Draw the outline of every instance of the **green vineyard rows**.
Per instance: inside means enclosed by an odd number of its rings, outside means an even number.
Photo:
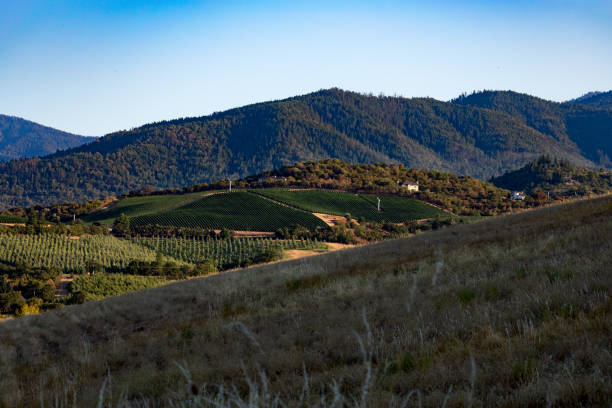
[[[159,286],[167,282],[165,279],[156,277],[136,276],[130,275],[116,274],[99,273],[89,276],[80,276],[71,282],[71,292],[82,292],[85,296],[85,300],[98,300],[109,296],[113,296],[154,287]]]
[[[274,249],[287,250],[291,249],[314,250],[327,250],[327,245],[321,242],[308,240],[279,240],[268,238],[240,238],[227,240],[213,239],[177,238],[132,238],[133,242],[165,255],[190,263],[195,263],[208,259],[212,260],[218,269],[222,269],[224,265],[240,265],[249,259],[253,259],[268,249]]]
[[[299,225],[309,228],[325,225],[321,220],[309,213],[290,208],[246,192],[234,192],[230,193],[222,193],[203,198],[178,208],[169,211],[135,217],[130,220],[131,224],[136,226],[150,224],[154,224],[166,226],[189,227],[198,227],[208,229],[219,229],[263,231],[275,231],[281,228]]]
[[[155,261],[156,253],[150,249],[133,243],[110,236],[84,236],[79,239],[71,239],[65,236],[47,234],[35,235],[12,235],[0,234],[0,261],[14,264],[19,263],[25,263],[35,267],[56,267],[67,273],[80,273],[85,271],[88,262],[94,262],[105,267],[123,268],[133,260]]]
[[[377,203],[376,196],[332,191],[310,190],[260,189],[253,192],[288,205],[308,211],[336,215],[343,215],[350,213],[352,217],[358,219],[362,217],[369,221],[385,222],[403,222],[418,219],[430,218],[446,214],[442,210],[420,201],[401,197],[381,197],[381,212],[377,212]]]
[[[26,222],[26,218],[17,216],[5,215],[0,215],[0,223],[24,223]]]
[[[88,223],[98,222],[106,225],[110,224],[123,213],[130,217],[134,217],[142,215],[155,213],[175,207],[191,201],[197,199],[207,193],[197,192],[199,193],[164,195],[147,196],[139,197],[129,197],[121,200],[107,209],[96,211],[80,218],[85,222]]]
[[[79,239],[71,239],[65,236],[47,234],[37,235],[14,235],[0,234],[0,261],[12,264],[24,263],[36,267],[55,267],[66,273],[82,273],[86,271],[88,263],[96,263],[106,268],[123,269],[133,260],[155,262],[157,253],[163,254],[167,259],[180,265],[197,263],[207,259],[211,260],[219,270],[228,265],[239,265],[260,255],[270,249],[283,250],[292,249],[315,250],[327,250],[327,245],[321,242],[308,240],[278,240],[270,238],[240,238],[227,240],[215,239],[171,238],[133,238],[129,240],[121,239],[110,236],[83,236]]]

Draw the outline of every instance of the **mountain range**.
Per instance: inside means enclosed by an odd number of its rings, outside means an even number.
[[[73,134],[35,123],[18,117],[3,115],[0,114],[0,161],[7,161],[22,158],[26,158],[49,155],[58,151],[67,149],[91,142],[93,138]]]
[[[509,91],[482,91],[446,102],[428,98],[406,98],[365,95],[333,88],[282,100],[254,104],[206,116],[154,123],[130,130],[112,133],[87,144],[40,158],[22,159],[0,164],[0,207],[74,201],[122,193],[148,186],[156,188],[174,188],[225,178],[237,178],[301,161],[336,158],[356,163],[384,162],[402,164],[408,167],[443,170],[487,179],[517,168],[543,154],[568,160],[574,165],[591,168],[612,166],[612,110],[590,106],[590,101],[599,107],[602,95],[595,95],[577,103],[558,103]]]

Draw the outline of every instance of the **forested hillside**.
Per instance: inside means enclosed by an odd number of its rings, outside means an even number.
[[[573,166],[566,160],[551,159],[550,157],[543,156],[515,171],[507,173],[490,181],[499,187],[511,190],[523,190],[530,193],[534,193],[539,191],[562,196],[570,196],[606,193],[612,191],[612,171],[592,170]]]
[[[530,96],[509,91],[485,91],[467,96],[460,97],[453,101],[457,104],[488,109],[509,114],[531,128],[551,136],[559,143],[570,149],[577,147],[581,155],[589,160],[602,166],[612,166],[612,112],[604,109],[597,109],[570,103],[557,103]],[[579,102],[590,105],[589,101],[607,95],[603,93]],[[580,162],[572,161],[574,165],[582,166]]]
[[[136,190],[147,185],[157,188],[175,188],[229,177],[237,178],[300,161],[333,158],[362,163],[382,162],[403,164],[408,167],[443,170],[486,178],[517,168],[541,154],[549,154],[585,167],[609,164],[612,112],[573,105],[567,109],[571,114],[550,117],[560,105],[521,95],[524,106],[517,106],[511,97],[508,108],[485,109],[471,104],[467,97],[453,103],[419,98],[374,97],[335,89],[331,89],[283,100],[252,105],[198,118],[191,118],[151,124],[132,130],[113,133],[90,144],[40,159],[23,160],[0,164],[0,207],[38,203],[45,204],[64,201],[77,201]],[[529,121],[524,117],[523,111],[529,111]],[[564,122],[568,132],[560,132]]]
[[[80,136],[50,128],[27,120],[16,117],[3,115],[0,114],[0,161],[5,161],[27,157],[43,156],[90,142],[93,138]]]

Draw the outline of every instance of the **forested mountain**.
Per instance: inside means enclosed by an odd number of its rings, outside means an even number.
[[[568,102],[573,103],[577,103],[589,106],[596,108],[605,109],[612,109],[612,90],[607,92],[591,92],[573,100]]]
[[[92,141],[92,138],[80,136],[58,130],[35,123],[27,120],[12,116],[0,115],[0,161],[6,161],[15,159],[42,156],[54,153],[59,150],[63,150],[81,145]]]
[[[498,187],[510,190],[520,190],[532,193],[540,191],[563,196],[585,195],[593,193],[600,194],[612,191],[612,172],[575,167],[566,160],[557,160],[543,155],[519,169],[505,174],[490,181]]]
[[[526,125],[538,131],[551,136],[560,143],[570,148],[577,147],[583,157],[599,165],[608,167],[612,165],[612,112],[604,109],[597,109],[571,103],[557,103],[527,95],[509,91],[485,91],[457,98],[452,102],[463,105],[489,109],[510,114]],[[575,165],[581,165],[579,162],[573,161]]]
[[[331,89],[282,100],[256,104],[203,117],[182,119],[146,125],[136,129],[110,134],[92,143],[43,158],[0,163],[0,207],[38,203],[50,203],[71,200],[77,201],[135,190],[147,185],[157,188],[172,188],[230,177],[236,178],[305,160],[336,158],[356,163],[386,162],[403,164],[407,167],[444,170],[486,178],[514,169],[542,154],[563,158],[583,167],[609,164],[612,112],[574,105],[564,106],[524,95],[506,92],[507,106],[476,106],[480,96],[472,95],[451,103],[421,98],[374,97],[335,89]]]

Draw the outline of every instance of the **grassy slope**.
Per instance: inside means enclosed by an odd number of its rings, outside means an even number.
[[[381,203],[382,212],[378,214],[376,197],[371,195],[358,195],[349,193],[315,190],[303,190],[261,189],[254,192],[273,199],[308,211],[337,215],[344,215],[349,212],[352,217],[357,219],[363,217],[370,221],[383,221],[400,222],[415,219],[431,218],[438,214],[443,216],[444,212],[428,204],[415,200],[399,197],[383,197]]]
[[[113,223],[115,219],[123,213],[128,216],[132,217],[159,212],[188,202],[196,199],[208,193],[199,192],[190,194],[174,195],[144,196],[145,197],[129,197],[121,200],[111,207],[104,210],[94,212],[81,218],[85,222],[89,223],[98,222],[102,224],[108,225]]]
[[[298,224],[307,227],[325,226],[323,222],[311,214],[281,205],[246,192],[231,192],[233,193],[216,194],[193,202],[170,211],[137,217],[132,220],[134,225],[149,224],[169,225],[183,227],[201,227],[211,229],[220,229],[225,228],[236,230],[276,231],[277,229]]]
[[[610,301],[612,250],[612,232],[612,198],[606,197],[453,227],[422,235],[326,254],[318,257],[268,265],[209,278],[192,280],[0,324],[0,397],[6,405],[37,404],[43,384],[44,396],[71,399],[76,388],[80,405],[95,405],[107,372],[112,376],[112,387],[105,387],[105,395],[117,401],[124,390],[127,397],[158,401],[192,402],[211,386],[195,397],[189,390],[205,383],[235,384],[239,394],[248,397],[245,373],[250,377],[254,396],[262,396],[261,405],[269,405],[256,370],[266,373],[269,392],[294,406],[304,385],[304,369],[308,374],[306,399],[313,402],[341,395],[364,399],[368,406],[382,406],[395,396],[397,405],[411,394],[409,402],[416,405],[419,391],[424,406],[440,406],[447,397],[449,406],[545,406],[602,406],[612,398],[612,322]],[[190,370],[192,384],[186,381],[177,363]]]

